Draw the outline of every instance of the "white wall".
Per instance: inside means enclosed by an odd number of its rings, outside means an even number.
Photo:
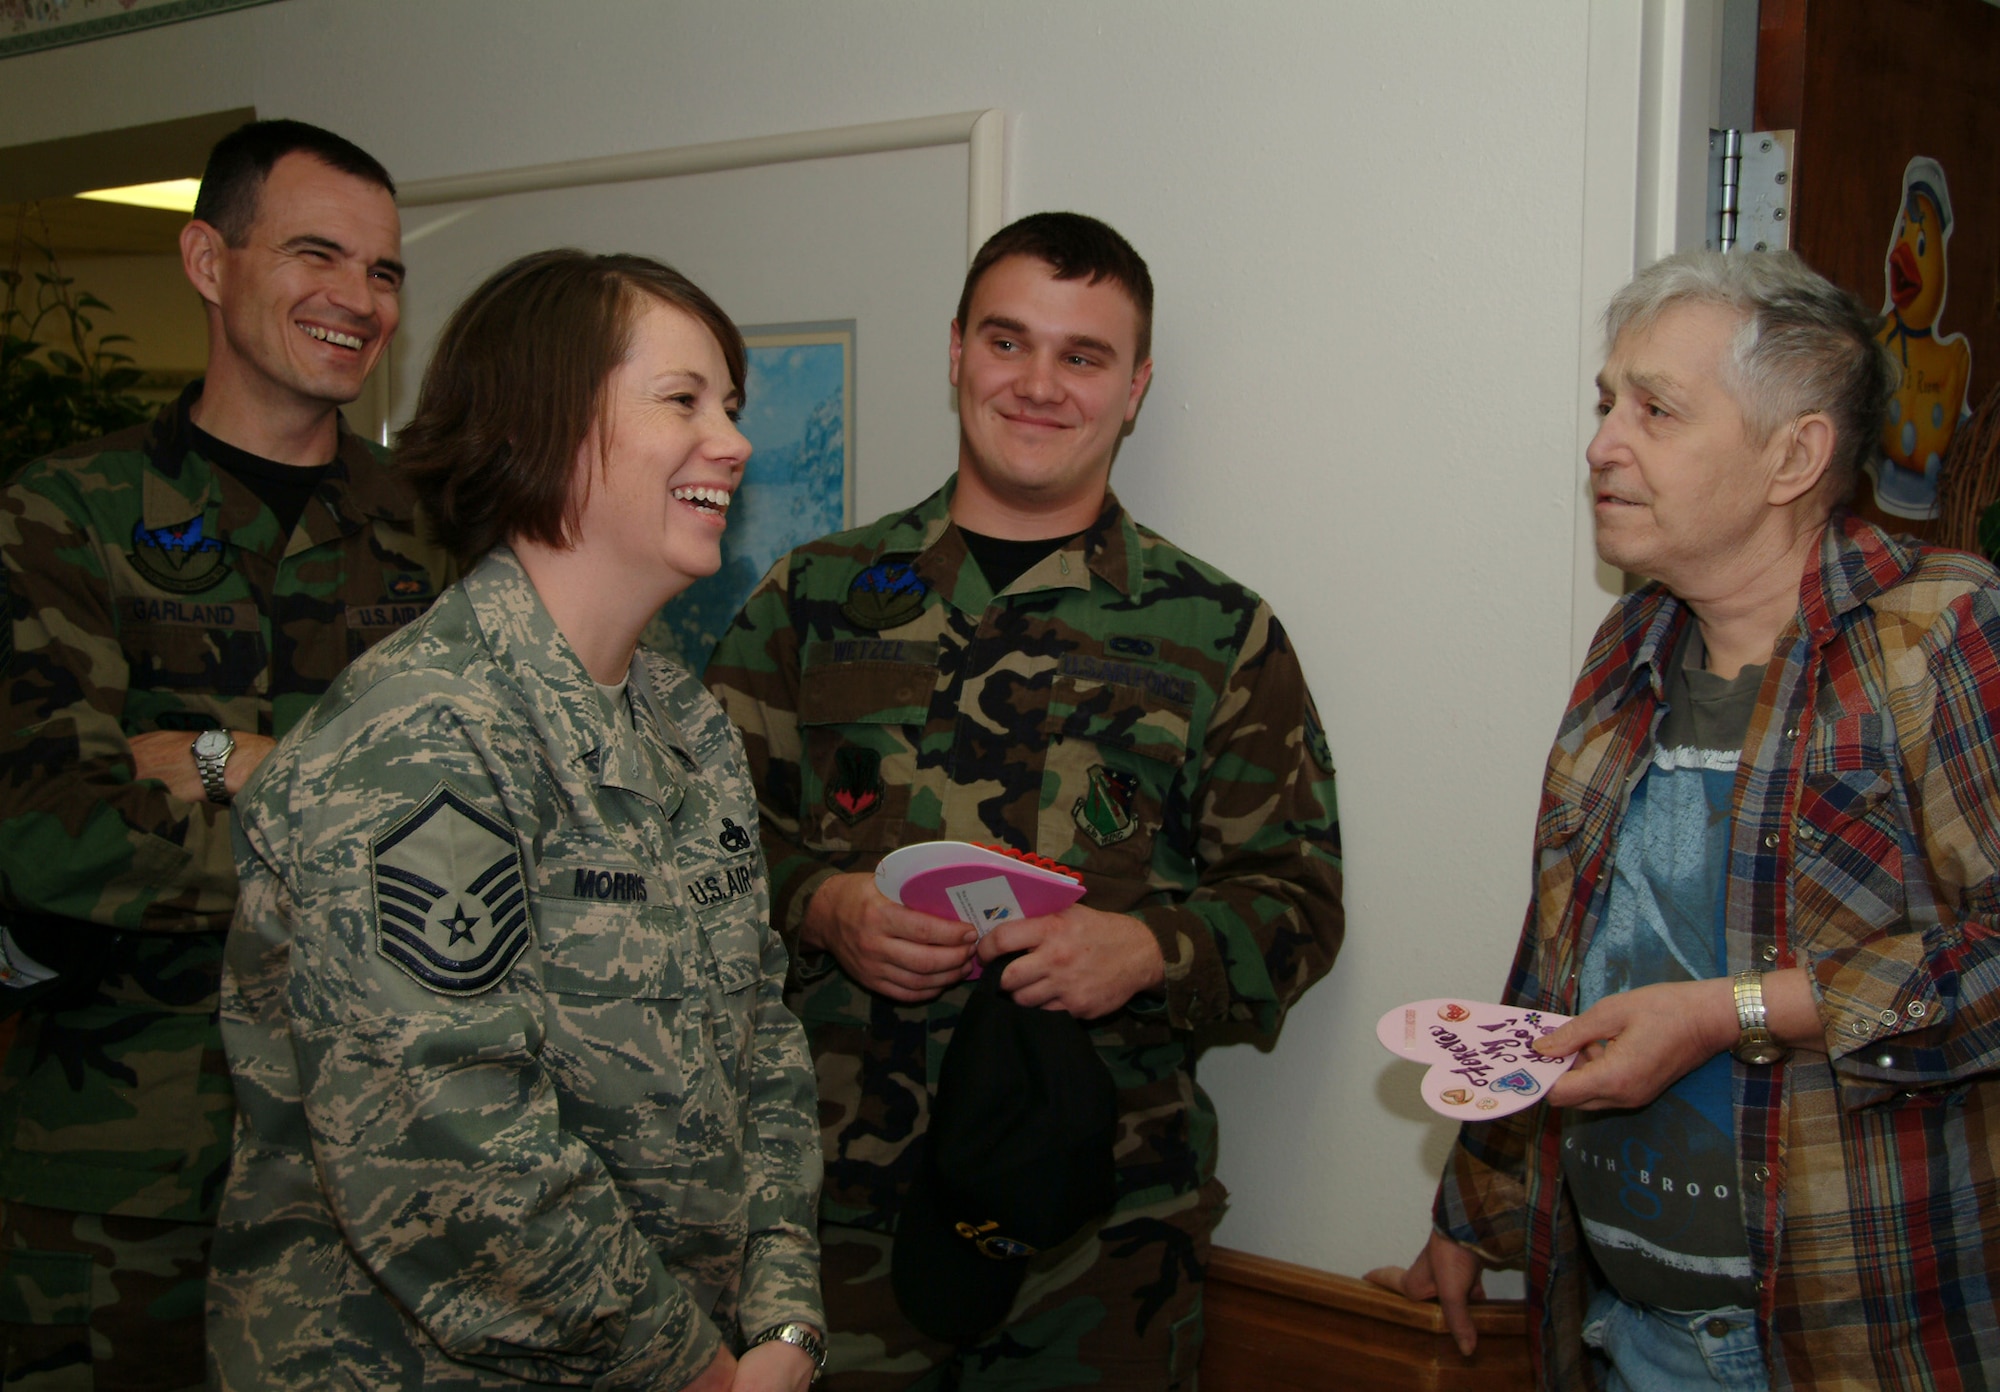
[[[625,183],[550,190],[406,210],[404,259],[409,268],[387,417],[397,427],[413,412],[423,367],[450,311],[495,268],[524,253],[565,244],[659,256],[693,278],[743,326],[847,320],[856,325],[856,522],[927,494],[936,485],[940,461],[954,458],[957,438],[942,350],[965,268],[967,149],[960,144]]]
[[[571,158],[994,106],[1009,112],[1008,213],[1069,206],[1107,217],[1147,255],[1159,286],[1155,384],[1114,480],[1139,517],[1271,597],[1300,648],[1340,764],[1350,938],[1333,975],[1297,1009],[1273,1053],[1234,1046],[1203,1062],[1224,1117],[1222,1170],[1235,1195],[1223,1242],[1349,1273],[1414,1252],[1448,1131],[1417,1102],[1415,1066],[1390,1061],[1371,1038],[1378,1013],[1415,996],[1497,993],[1522,916],[1539,767],[1568,689],[1576,631],[1592,627],[1606,600],[1579,551],[1579,458],[1597,307],[1632,264],[1644,11],[1672,19],[1693,0],[1400,0],[1394,4],[1323,0],[1015,0],[981,5],[910,0],[645,0],[288,0],[269,6],[0,62],[0,129],[20,143],[242,104],[339,128],[410,180]],[[861,389],[864,458],[876,422],[901,410],[934,424],[943,408],[945,294],[908,380],[872,376]],[[949,469],[948,451],[900,460],[912,495]],[[754,276],[748,260],[716,275]]]

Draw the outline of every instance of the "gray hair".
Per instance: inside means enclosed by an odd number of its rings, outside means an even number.
[[[1741,314],[1744,320],[1722,364],[1722,383],[1742,412],[1750,438],[1764,442],[1782,425],[1814,410],[1826,413],[1836,425],[1836,440],[1831,465],[1837,501],[1849,497],[1878,445],[1888,404],[1899,377],[1894,361],[1876,339],[1882,320],[1866,312],[1854,297],[1819,275],[1792,251],[1722,253],[1704,250],[1678,253],[1648,266],[1611,300],[1604,317],[1607,345],[1614,345],[1627,330],[1643,330],[1668,309],[1682,303],[1712,304]]]

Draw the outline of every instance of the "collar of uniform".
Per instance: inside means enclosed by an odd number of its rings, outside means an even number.
[[[649,717],[639,721],[641,739],[661,769],[693,771],[700,767],[693,754],[693,743],[668,712],[664,691],[668,680],[665,659],[641,647],[635,653],[629,673],[627,689],[636,705],[641,706]],[[679,802],[679,786],[673,773],[662,774],[661,782],[670,785],[673,795],[662,802],[671,809]]]
[[[1139,590],[1141,561],[1139,539],[1136,525],[1125,511],[1114,493],[1107,489],[1104,503],[1096,520],[1072,544],[1072,549],[1082,549],[1088,569],[1128,598]]]
[[[189,384],[175,401],[160,411],[153,422],[147,445],[149,468],[142,482],[141,504],[143,525],[150,530],[177,526],[199,513],[211,529],[219,525],[223,487],[214,466],[193,451],[190,408],[200,395],[204,383],[199,379]]]
[[[1093,574],[1127,597],[1138,590],[1140,556],[1137,528],[1109,489],[1096,519],[1065,546],[1029,569],[1009,587],[1010,594],[1058,588],[1088,589]],[[956,484],[956,473],[940,490],[903,517],[890,530],[883,549],[885,554],[899,550],[900,532],[910,532],[911,548],[920,552],[914,564],[915,571],[958,608],[977,612],[990,602],[993,594],[950,517],[949,506]]]
[[[578,771],[595,786],[623,788],[651,801],[669,816],[677,809],[685,793],[658,744],[642,739],[624,708],[615,709],[598,688],[565,636],[560,632],[515,553],[503,544],[478,561],[462,581],[478,627],[496,664],[519,692],[555,763]],[[650,679],[636,655],[626,678],[643,689],[635,694],[651,713],[656,708],[642,686]]]
[[[336,468],[328,475],[327,484],[316,491],[314,502],[323,506],[308,505],[290,550],[299,550],[358,533],[374,519],[389,521],[406,529],[412,526],[416,499],[405,478],[389,466],[384,451],[348,429],[344,416],[337,414]]]
[[[205,385],[199,378],[156,417],[148,442],[150,469],[142,491],[142,511],[148,529],[176,526],[200,511],[219,534],[234,536],[252,524],[264,508],[254,492],[195,451],[190,410]],[[405,481],[386,466],[368,443],[347,428],[344,416],[337,415],[336,466],[309,504],[286,549],[286,555],[359,532],[372,517],[408,525],[414,511],[414,496]]]

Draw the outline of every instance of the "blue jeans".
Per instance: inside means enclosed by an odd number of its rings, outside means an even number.
[[[1757,1336],[1754,1312],[1738,1308],[1690,1314],[1664,1311],[1625,1302],[1608,1289],[1593,1297],[1583,1329],[1584,1341],[1604,1354],[1612,1366],[1607,1392],[1683,1392],[1687,1389],[1715,1388],[1728,1392],[1768,1392],[1768,1374]]]

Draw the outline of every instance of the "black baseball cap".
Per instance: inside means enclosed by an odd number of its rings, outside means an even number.
[[[892,1252],[892,1285],[901,1309],[919,1331],[950,1344],[967,1344],[1003,1321],[1036,1254],[1061,1245],[1111,1208],[1115,1197],[1116,1087],[1082,1024],[1067,1014],[1019,1006],[997,986],[1010,957],[989,964],[969,998],[943,1060],[918,1173],[898,1216]]]

